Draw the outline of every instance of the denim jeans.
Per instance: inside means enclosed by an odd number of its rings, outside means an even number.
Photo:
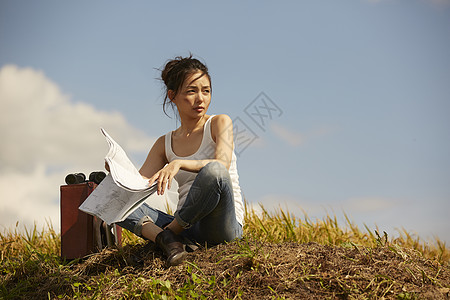
[[[228,171],[221,163],[215,162],[211,162],[202,168],[198,173],[190,189],[185,202],[177,211],[174,216],[170,215],[158,210],[154,209],[145,203],[137,209],[125,220],[117,224],[131,231],[140,236],[143,222],[152,221],[159,227],[163,228],[175,219],[185,229],[181,235],[192,241],[203,244],[215,245],[224,242],[233,240],[237,238],[241,238],[243,233],[242,226],[236,219],[235,207],[231,180]]]

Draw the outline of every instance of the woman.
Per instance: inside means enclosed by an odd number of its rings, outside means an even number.
[[[242,230],[244,209],[239,184],[234,151],[232,121],[228,115],[206,115],[211,101],[211,79],[206,66],[198,60],[191,57],[177,57],[167,63],[162,71],[161,76],[166,88],[163,109],[166,113],[166,106],[170,105],[178,111],[181,126],[175,130],[159,137],[151,149],[140,171],[141,175],[149,180],[149,184],[157,181],[157,192],[160,196],[171,186],[174,178],[178,182],[179,201],[174,217],[150,207],[145,203],[119,225],[142,237],[155,242],[166,253],[168,265],[177,265],[183,262],[187,254],[181,236],[202,244],[214,245],[242,237]]]

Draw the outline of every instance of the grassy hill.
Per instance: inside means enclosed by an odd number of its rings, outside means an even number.
[[[390,238],[385,233],[362,231],[348,220],[346,226],[339,226],[335,216],[313,222],[306,217],[298,219],[281,210],[275,213],[264,211],[260,215],[251,210],[246,212],[245,236],[242,240],[211,248],[203,248],[189,254],[187,262],[180,266],[165,268],[162,254],[154,245],[137,238],[128,232],[124,232],[123,246],[118,249],[108,249],[76,261],[65,261],[60,258],[60,237],[49,224],[47,229],[39,231],[34,228],[22,234],[12,230],[0,234],[1,263],[0,270],[0,299],[136,299],[344,299],[450,299],[450,250],[438,239],[431,245],[403,231],[398,238]]]

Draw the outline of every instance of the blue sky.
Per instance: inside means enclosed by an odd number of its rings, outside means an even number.
[[[212,77],[213,95],[210,114],[227,113],[237,122],[253,132],[255,138],[249,146],[240,152],[238,163],[242,188],[247,201],[273,208],[281,206],[302,217],[302,208],[313,219],[334,212],[341,221],[345,212],[359,225],[378,226],[392,236],[397,234],[396,228],[403,228],[426,239],[436,235],[450,243],[450,159],[450,55],[450,0],[311,1],[152,2],[146,1],[120,2],[0,1],[0,106],[2,146],[0,151],[0,225],[7,227],[19,221],[24,224],[47,217],[57,224],[59,188],[67,172],[96,170],[101,167],[107,146],[97,128],[102,125],[126,149],[137,166],[142,163],[154,139],[177,126],[175,119],[166,117],[161,110],[162,89],[158,70],[168,59],[191,52],[207,63]],[[260,128],[246,112],[258,103],[261,91],[280,109]],[[32,208],[25,214],[24,203]],[[11,193],[12,187],[24,191]]]

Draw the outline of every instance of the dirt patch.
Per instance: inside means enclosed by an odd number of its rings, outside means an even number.
[[[450,277],[450,267],[424,258],[416,251],[389,245],[372,248],[350,245],[342,247],[322,245],[315,243],[300,244],[296,243],[273,244],[256,242],[243,241],[206,249],[201,249],[189,254],[187,262],[179,266],[166,268],[162,254],[152,243],[144,245],[127,246],[120,250],[115,249],[107,250],[59,270],[54,270],[38,276],[25,272],[16,276],[34,277],[36,289],[34,296],[55,298],[61,295],[70,298],[79,294],[84,297],[113,298],[151,298],[155,295],[166,295],[170,298],[186,298],[231,299],[235,298],[254,299],[449,299]],[[12,284],[20,279],[11,277],[8,284]]]
[[[234,247],[227,246],[194,254],[192,259],[204,273],[217,278],[233,278],[235,283],[248,298],[263,299],[263,298],[282,297],[293,299],[316,299],[333,298],[344,299],[362,296],[377,298],[412,299],[419,297],[429,299],[449,299],[450,269],[422,258],[417,253],[398,248],[381,247],[374,249],[368,249],[357,247],[344,247],[326,246],[313,243],[304,244],[288,243],[285,244],[253,245],[244,246],[251,251],[238,259],[235,253],[241,253],[243,249],[231,249]],[[234,294],[225,289],[223,293],[232,298]]]

